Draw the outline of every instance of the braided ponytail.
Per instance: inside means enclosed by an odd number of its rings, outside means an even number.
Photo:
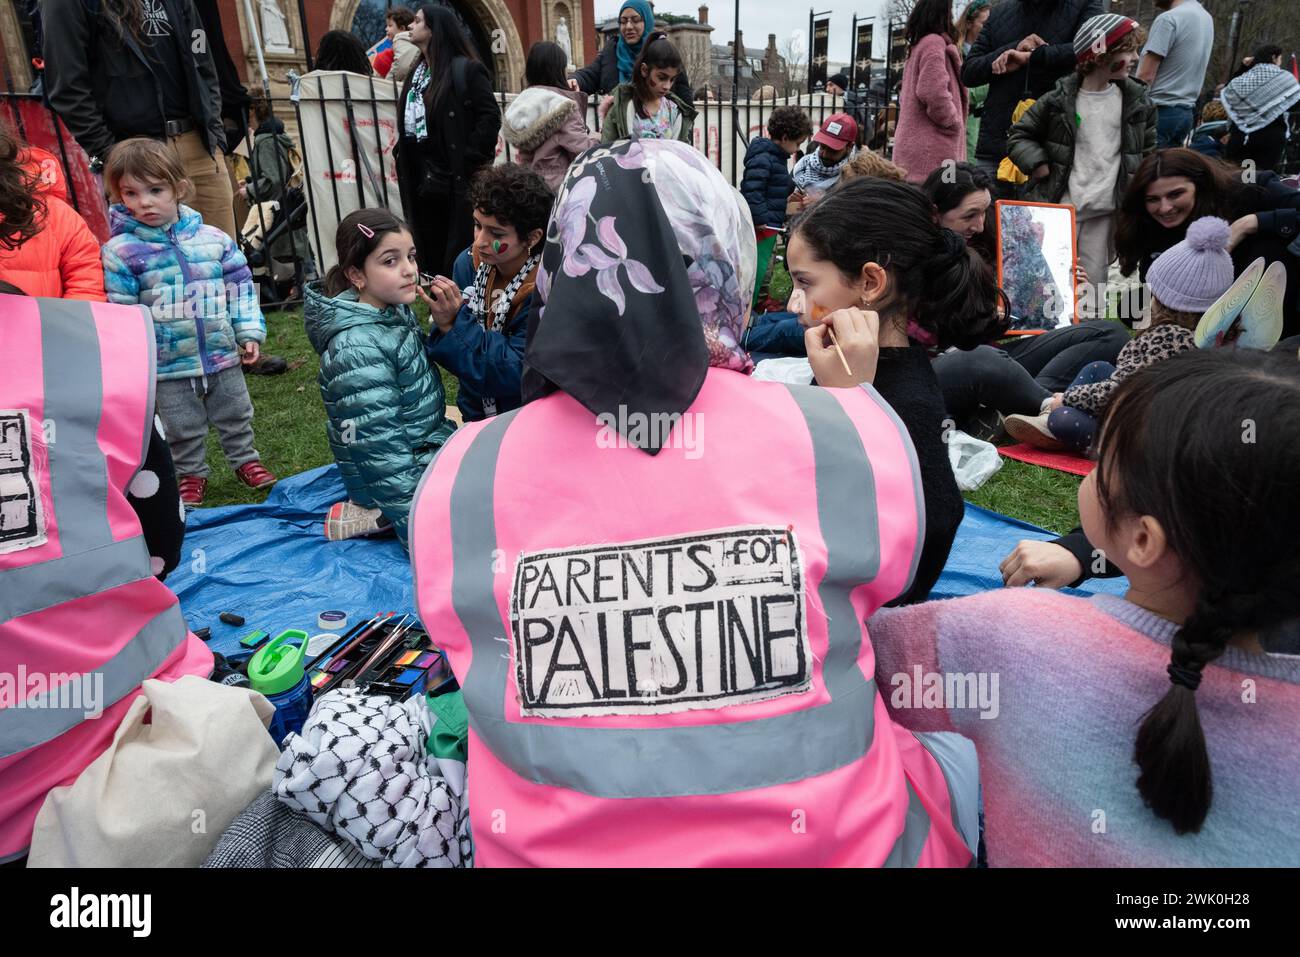
[[[1222,654],[1233,633],[1222,614],[1220,600],[1203,592],[1192,615],[1174,637],[1169,668],[1171,687],[1160,701],[1145,715],[1135,740],[1134,759],[1140,770],[1136,786],[1147,804],[1158,816],[1170,821],[1179,834],[1199,831],[1211,804],[1213,787],[1211,766],[1195,697],[1204,667]]]

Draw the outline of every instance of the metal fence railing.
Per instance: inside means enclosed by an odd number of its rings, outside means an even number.
[[[393,149],[397,141],[398,84],[390,80],[343,73],[307,74],[291,95],[266,100],[268,115],[279,120],[301,153],[304,188],[301,202],[285,188],[274,198],[281,208],[273,213],[261,202],[253,205],[250,223],[236,196],[237,220],[245,253],[264,288],[263,308],[276,308],[291,301],[285,294],[308,278],[312,265],[295,257],[285,278],[285,263],[272,260],[269,250],[293,247],[292,233],[304,229],[319,265],[331,261],[333,228],[348,211],[363,206],[397,206],[401,192]],[[828,94],[800,92],[785,98],[754,100],[697,100],[696,144],[734,185],[740,185],[745,151],[752,136],[763,132],[774,108],[791,104],[807,111],[815,129],[832,113],[844,111],[844,101]],[[26,142],[46,148],[62,163],[70,201],[102,239],[106,239],[107,217],[102,183],[88,172],[88,158],[45,100],[37,93],[0,92],[0,114]],[[600,95],[589,98],[587,123],[597,135],[601,130]],[[256,119],[251,119],[242,151],[251,163],[256,153]],[[860,122],[869,122],[884,100],[879,94],[865,103]],[[514,162],[515,150],[502,139],[498,141],[498,162]],[[262,242],[260,250],[246,239],[250,234],[288,242]],[[498,93],[498,101],[503,113],[516,94]],[[289,170],[280,170],[275,178],[285,185]]]

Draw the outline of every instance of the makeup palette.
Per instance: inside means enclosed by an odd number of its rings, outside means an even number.
[[[382,694],[399,700],[455,683],[443,652],[434,647],[428,634],[411,615],[396,618],[389,613],[374,617],[341,637],[335,645],[313,660],[308,667],[308,680],[316,694],[346,685],[360,688],[368,694]]]

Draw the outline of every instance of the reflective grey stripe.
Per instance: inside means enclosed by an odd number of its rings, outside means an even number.
[[[927,841],[931,824],[929,816],[914,789],[910,781],[906,781],[908,804],[903,830],[882,866],[890,868],[910,868],[915,867]]]
[[[974,857],[978,851],[979,827],[979,774],[978,757],[973,742],[956,732],[913,732],[914,736],[932,756],[942,771],[948,788],[952,822]]]
[[[828,567],[818,593],[828,621],[829,647],[822,674],[832,702],[781,716],[736,723],[653,729],[618,729],[507,722],[504,712],[505,694],[514,692],[506,641],[510,631],[498,612],[490,571],[497,542],[492,495],[502,440],[519,410],[497,417],[478,434],[464,455],[451,490],[452,604],[474,647],[473,664],[462,682],[471,725],[497,758],[526,780],[608,798],[668,797],[750,790],[818,776],[863,758],[872,743],[875,686],[856,665],[863,635],[849,600],[850,589],[875,577],[880,561],[873,472],[859,434],[841,406],[824,389],[791,386],[790,393],[807,421],[814,451],[819,522],[828,553]]]
[[[86,596],[96,594],[118,586],[151,577],[148,550],[141,535],[86,552],[35,564],[0,571],[0,623]]]
[[[44,386],[44,418],[54,424],[55,440],[49,447],[50,484],[60,546],[64,555],[77,554],[112,542],[107,513],[107,465],[96,439],[103,399],[100,345],[89,302],[42,299],[40,305]]]
[[[873,400],[895,425],[899,433],[908,456],[912,471],[918,528],[915,548],[906,581],[897,594],[904,595],[912,588],[922,553],[926,531],[926,509],[922,482],[917,454],[909,432],[897,413],[875,388],[872,384],[864,383],[860,387],[870,395]],[[891,601],[892,597],[885,600]]]
[[[0,865],[2,865],[18,859],[28,854],[30,849],[29,847],[24,847],[24,848],[11,854],[0,856]]]
[[[178,604],[173,605],[150,620],[130,642],[104,664],[85,675],[89,680],[102,674],[102,700],[95,702],[100,710],[106,710],[139,687],[187,637],[187,627]],[[57,688],[48,693],[24,698],[21,705],[0,709],[0,760],[45,743],[87,720],[84,698],[76,707],[58,707],[60,695]],[[21,696],[24,690],[20,688],[16,692]]]
[[[148,370],[146,407],[143,428],[141,452],[138,467],[132,471],[131,482],[135,479],[147,458],[154,425],[156,390],[156,375],[157,349],[148,349]],[[138,310],[145,325],[145,344],[155,343],[154,324],[148,307],[140,306]]]

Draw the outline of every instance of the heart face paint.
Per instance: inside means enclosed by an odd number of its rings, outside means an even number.
[[[500,255],[509,250],[509,245],[498,240],[493,242],[493,251],[495,255]]]

